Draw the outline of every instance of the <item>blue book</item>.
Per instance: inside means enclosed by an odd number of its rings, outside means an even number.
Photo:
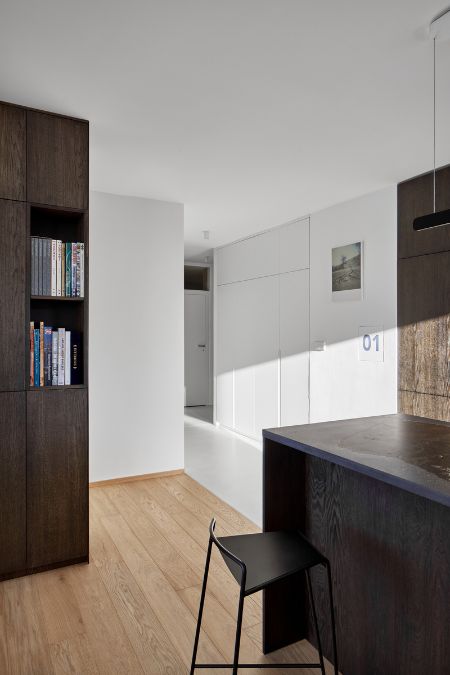
[[[44,386],[52,386],[52,327],[45,326],[44,329]]]
[[[34,386],[40,387],[40,329],[34,329]]]
[[[66,284],[65,295],[70,298],[72,294],[72,250],[71,252],[72,245],[69,241],[66,244],[66,262],[65,260],[66,268],[66,276],[65,274]]]

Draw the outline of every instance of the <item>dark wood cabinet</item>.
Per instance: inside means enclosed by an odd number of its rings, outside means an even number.
[[[0,198],[25,201],[26,197],[26,110],[7,104],[0,103]]]
[[[433,172],[413,178],[398,185],[398,258],[404,258],[450,250],[450,226],[445,226],[419,231],[413,230],[413,222],[416,217],[422,216],[433,212]],[[443,167],[436,172],[436,210],[438,211],[450,209],[450,167]]]
[[[432,395],[448,396],[449,392],[450,334],[449,329],[450,301],[450,252],[398,260],[398,299],[399,351],[399,389]]]
[[[26,417],[26,392],[11,392],[9,393],[0,393],[0,565],[0,576],[25,568],[26,564]]]
[[[32,567],[39,567],[62,561],[73,561],[88,558],[88,476],[87,389],[52,390],[48,389],[27,392],[27,488],[28,564]]]
[[[408,391],[399,391],[399,408],[403,413],[426,418],[440,420],[450,422],[450,398],[446,396],[437,396]]]
[[[34,111],[27,111],[27,201],[33,203],[80,209],[87,209],[89,184],[88,175],[88,158],[89,128],[87,122]]]
[[[26,213],[26,204],[14,201],[0,200],[0,357],[0,391],[24,390],[25,384],[26,350],[25,334],[26,298],[26,228],[27,224]]]

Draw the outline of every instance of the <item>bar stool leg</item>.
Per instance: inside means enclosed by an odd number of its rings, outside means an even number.
[[[313,593],[309,570],[308,568],[306,571],[307,582],[312,611],[316,634],[318,647],[320,666],[322,675],[326,675],[325,670],[323,655],[322,646],[316,610]]]
[[[332,587],[331,569],[328,560],[325,565],[327,570],[328,585],[329,593],[330,612],[331,618],[332,636],[333,648],[334,670],[334,675],[339,675],[338,670],[337,642],[336,637],[336,631],[333,596]]]
[[[211,555],[212,545],[212,541],[210,537],[207,553],[204,576],[203,580],[197,624],[195,637],[190,675],[194,675],[200,633],[206,590]]]
[[[243,613],[244,597],[244,593],[242,585],[241,587],[239,602],[239,606],[238,611],[236,631],[235,646],[233,664],[233,675],[237,675],[238,671],[239,654],[240,648],[240,644],[242,624]]]

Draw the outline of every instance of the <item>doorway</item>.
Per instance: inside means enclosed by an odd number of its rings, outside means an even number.
[[[212,405],[211,365],[211,322],[210,291],[185,291],[184,321],[185,351],[185,407]]]

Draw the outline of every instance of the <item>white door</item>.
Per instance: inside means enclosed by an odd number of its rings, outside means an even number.
[[[185,372],[186,406],[207,405],[209,402],[209,384],[208,321],[208,296],[204,294],[191,294],[185,293]]]

